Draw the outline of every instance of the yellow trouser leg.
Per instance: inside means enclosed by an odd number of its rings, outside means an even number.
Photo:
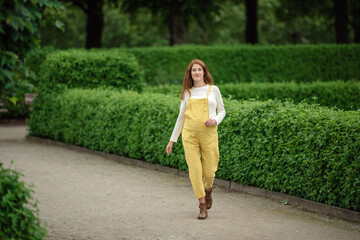
[[[192,184],[193,190],[198,200],[200,198],[205,197],[205,195],[204,186],[202,178],[203,173],[202,166],[200,158],[200,146],[198,141],[195,137],[191,136],[193,134],[184,134],[184,130],[182,135],[187,137],[183,137],[183,144],[185,155],[185,156],[189,171],[189,177]]]
[[[214,180],[215,174],[217,170],[219,159],[218,140],[216,131],[212,131],[211,134],[208,134],[202,138],[201,139],[201,151],[202,165],[204,180],[205,188],[207,189],[212,188]]]

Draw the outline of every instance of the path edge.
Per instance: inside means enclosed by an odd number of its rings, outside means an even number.
[[[340,219],[357,223],[360,223],[360,212],[350,210],[313,201],[293,196],[278,192],[274,192],[256,187],[243,185],[236,182],[215,178],[214,185],[255,196],[269,199],[280,202],[281,201],[286,201],[286,204],[294,206],[302,210],[314,213],[318,213],[332,217],[335,217]],[[141,167],[148,169],[155,170],[180,176],[181,177],[188,178],[188,172],[181,170],[153,163],[130,158],[114,154],[99,151],[80,146],[65,143],[45,138],[37,137],[27,134],[25,139],[29,141],[54,145],[81,152],[88,153],[104,157],[118,162],[123,164]]]

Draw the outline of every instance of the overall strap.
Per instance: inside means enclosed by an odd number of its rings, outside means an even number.
[[[209,85],[209,88],[207,94],[207,98],[208,98],[212,85]]]

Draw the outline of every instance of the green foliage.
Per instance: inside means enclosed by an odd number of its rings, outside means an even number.
[[[147,9],[140,9],[136,14],[124,14],[118,9],[114,9],[106,8],[104,15],[104,27],[102,41],[102,45],[104,48],[125,47],[148,46],[164,46],[168,45],[169,34],[168,31],[164,31],[164,22],[160,19],[156,17]]]
[[[0,0],[0,33],[1,37],[0,48],[2,52],[10,52],[14,54],[12,60],[16,59],[23,60],[27,55],[29,51],[36,49],[40,46],[37,36],[39,26],[46,23],[44,22],[47,20],[57,21],[53,17],[62,9],[62,5],[57,0],[46,0],[28,1],[24,0],[16,1],[10,1]],[[54,22],[60,27],[62,27],[60,23]],[[0,73],[4,74],[3,69]]]
[[[47,46],[41,48],[34,54],[29,55],[26,59],[26,60],[25,64],[27,68],[31,69],[31,70],[33,74],[29,78],[31,83],[36,84],[39,82],[41,66],[42,62],[44,62],[49,54],[54,53],[58,50],[51,46]]]
[[[52,52],[56,51],[53,47],[49,46],[41,49],[28,55],[24,62],[25,66],[25,74],[26,80],[22,81],[11,81],[6,84],[4,88],[8,90],[7,94],[10,96],[3,96],[4,108],[8,109],[8,112],[0,112],[0,118],[22,118],[29,117],[29,107],[25,104],[24,93],[32,93],[37,91],[37,86],[34,86],[34,83],[38,83],[39,73],[41,63],[46,59],[47,55]],[[11,103],[10,99],[14,99],[15,101]]]
[[[340,79],[346,81],[350,79],[360,80],[360,61],[357,60],[360,53],[360,46],[355,44],[347,45],[316,45],[260,46],[214,46],[210,47],[204,46],[155,47],[145,48],[117,49],[121,52],[127,52],[135,55],[144,73],[145,80],[149,85],[168,84],[180,84],[184,76],[185,70],[191,60],[198,58],[204,61],[207,65],[214,79],[217,84],[246,82],[294,82],[332,81]],[[117,52],[113,48],[110,52]]]
[[[34,86],[27,81],[31,76],[31,72],[25,65],[25,61],[26,57],[35,52],[41,44],[37,36],[39,26],[49,20],[55,23],[60,28],[62,23],[56,22],[55,15],[62,9],[62,5],[57,0],[46,0],[28,1],[24,0],[16,1],[0,0],[0,89],[0,101],[4,102],[6,108],[10,110],[6,115],[12,117],[25,114],[27,112],[24,105],[18,105],[13,103],[17,102],[23,102],[23,93],[32,91]],[[12,102],[8,99],[16,100]]]
[[[77,7],[73,7],[68,3],[64,3],[64,9],[58,18],[64,25],[62,30],[53,25],[49,24],[44,25],[39,28],[39,37],[41,41],[41,46],[49,46],[49,45],[58,49],[73,48],[81,48],[85,46],[85,40],[86,34],[85,30],[86,22],[86,15],[83,10]]]
[[[219,127],[220,161],[217,176],[221,178],[274,191],[281,192],[311,200],[359,211],[360,193],[360,112],[336,110],[303,103],[295,104],[291,101],[270,100],[266,101],[239,101],[224,99],[227,115]],[[187,169],[180,137],[173,149],[173,154],[166,156],[165,149],[177,118],[180,98],[161,94],[141,93],[100,89],[60,89],[58,91],[42,93],[36,98],[33,111],[29,123],[31,135],[49,138],[102,151],[130,157],[181,169]]]
[[[80,87],[91,88],[101,86],[112,86],[117,88],[121,88],[141,91],[143,84],[137,61],[131,54],[125,53],[115,53],[99,51],[95,50],[91,51],[81,50],[68,50],[55,52],[47,56],[46,60],[42,63],[39,76],[41,82],[36,84],[52,87],[57,84],[66,84],[69,88]]]
[[[144,8],[148,9],[159,19],[168,24],[163,24],[167,27],[170,34],[170,45],[187,43],[188,27],[190,22],[196,22],[202,27],[209,26],[209,22],[211,22],[214,16],[219,14],[220,7],[223,3],[223,1],[215,0],[210,1],[202,0],[193,1],[171,0],[160,0],[156,1],[138,0],[123,0],[121,4],[122,10],[129,13],[135,13]]]
[[[168,44],[168,32],[161,27],[163,23],[160,19],[154,17],[150,12],[143,8],[139,13],[130,15],[122,13],[117,9],[106,4],[104,7],[104,22],[101,46],[105,48],[120,47],[151,46],[166,45]],[[59,19],[64,23],[64,32],[54,26],[47,25],[39,29],[42,46],[52,45],[58,49],[81,48],[85,45],[85,37],[86,14],[80,9],[67,4],[66,7]]]
[[[31,127],[30,132],[34,135],[46,137],[69,143],[103,151],[159,163],[176,167],[180,166],[185,169],[186,164],[182,156],[183,152],[179,149],[180,155],[172,155],[170,159],[165,159],[165,151],[160,151],[170,138],[168,130],[173,127],[173,119],[176,119],[178,113],[173,109],[178,109],[178,104],[173,97],[159,94],[146,94],[143,98],[138,94],[134,92],[119,92],[107,90],[82,90],[78,89],[70,90],[65,90],[60,87],[55,92],[48,89],[47,93],[40,93],[35,100],[33,107],[33,111],[29,123]],[[53,111],[52,107],[60,109],[58,111]],[[160,112],[157,108],[165,110]],[[163,121],[160,125],[158,121]],[[182,161],[181,165],[178,161]]]
[[[117,58],[124,53],[131,54],[135,56],[144,75],[145,81],[148,85],[171,84],[180,84],[183,78],[186,67],[191,60],[197,58],[202,59],[208,66],[216,84],[252,82],[262,83],[267,82],[300,82],[330,81],[341,79],[345,81],[360,79],[360,62],[356,60],[360,50],[358,45],[293,45],[279,47],[273,46],[215,46],[211,47],[201,46],[155,47],[124,49],[126,48],[92,50],[93,56],[90,61],[101,61],[105,56]],[[64,79],[75,70],[68,71],[70,64],[76,62],[75,55],[87,56],[85,51],[68,50],[70,51],[59,52],[51,56],[44,65],[43,81],[48,81],[49,76],[59,83],[83,76],[85,71],[77,72],[77,77],[73,76],[68,80]],[[66,64],[61,62],[59,58],[66,58]],[[97,79],[89,79],[86,84]],[[64,69],[59,72],[57,68]],[[93,74],[94,78],[99,74]]]
[[[8,112],[0,112],[0,119],[5,118],[21,118],[28,117],[29,115],[29,110],[27,105],[25,105],[25,101],[24,94],[27,93],[32,93],[34,89],[34,85],[25,81],[17,81],[11,83],[14,84],[13,91],[9,95],[13,97],[6,96],[5,95],[3,100],[4,104],[3,108],[9,109],[8,110]]]
[[[42,227],[39,217],[39,210],[37,206],[37,201],[33,200],[32,194],[34,191],[26,186],[24,182],[19,179],[24,175],[15,170],[4,168],[2,163],[0,163],[0,239],[19,239],[40,240],[45,238],[47,233],[46,229]]]
[[[281,16],[286,10],[289,14],[288,8],[283,6],[287,2],[276,0],[263,0],[258,2],[258,18],[259,44],[287,44],[300,43],[304,44],[329,43],[335,43],[335,34],[333,20],[333,11],[328,11],[328,15],[320,14],[308,16],[308,14],[292,15],[285,19]],[[164,46],[169,45],[169,38],[168,21],[163,21],[163,15],[159,15],[151,14],[150,10],[143,8],[139,9],[136,13],[127,14],[118,9],[104,5],[104,27],[102,37],[102,46],[106,48],[114,47]],[[222,1],[218,9],[218,14],[208,14],[211,20],[207,20],[205,24],[201,25],[195,21],[190,21],[188,29],[188,43],[208,45],[217,44],[234,44],[245,43],[245,27],[246,17],[245,6],[244,1],[228,1]],[[78,8],[66,5],[65,9],[59,19],[63,22],[65,31],[63,32],[53,26],[47,26],[40,29],[40,38],[43,45],[51,45],[61,49],[68,48],[81,47],[85,45],[85,31],[86,15]],[[290,15],[294,12],[290,10]]]
[[[259,44],[299,44],[335,43],[335,34],[333,20],[329,21],[332,17],[321,15],[314,15],[310,17],[303,14],[299,15],[294,18],[284,20],[279,16],[278,11],[286,11],[281,1],[277,0],[262,0],[258,2],[257,16],[258,15],[257,27],[259,34]],[[216,44],[234,44],[245,43],[245,30],[246,24],[241,24],[246,22],[246,10],[245,1],[223,1],[218,15],[214,16],[212,22],[207,23],[206,27],[202,27],[195,23],[189,25],[189,43],[194,44],[203,44],[207,45]],[[294,1],[285,1],[289,3]],[[330,15],[334,12],[330,11]]]
[[[334,24],[335,20],[334,7],[334,1],[332,0],[315,1],[307,0],[295,0],[291,1],[279,0],[273,9],[273,13],[279,22],[284,24],[288,37],[293,39],[292,43],[297,43],[303,41],[302,39],[307,39],[308,42],[312,38],[318,39],[312,43],[335,43],[336,39],[335,28]],[[327,34],[321,34],[321,32],[327,32]],[[308,28],[312,25],[312,27]]]
[[[227,102],[226,108],[228,113],[227,119],[222,124],[219,136],[221,145],[220,152],[221,158],[219,176],[236,181],[243,184],[280,192],[315,201],[359,211],[360,191],[360,113],[353,111],[336,111],[323,107],[301,103],[296,105],[289,101],[284,102],[270,100],[263,102],[233,101]]]
[[[277,99],[284,100],[290,98],[296,103],[306,100],[307,103],[316,103],[324,106],[333,107],[335,106],[344,110],[355,110],[360,109],[360,81],[333,81],[331,82],[293,83],[295,82],[283,83],[241,83],[237,84],[231,83],[218,85],[221,91],[223,97],[239,100],[255,99],[260,100]],[[181,85],[161,85],[159,86],[146,86],[144,89],[145,92],[160,93],[176,96],[180,96],[181,89]]]

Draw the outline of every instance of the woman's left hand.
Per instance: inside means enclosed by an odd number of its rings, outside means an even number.
[[[217,123],[215,119],[208,119],[205,123],[206,126],[208,127],[214,125],[214,127]]]

